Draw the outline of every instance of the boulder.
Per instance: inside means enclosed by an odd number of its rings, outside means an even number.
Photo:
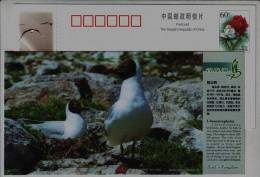
[[[47,97],[52,96],[63,97],[67,99],[79,98],[80,96],[78,89],[73,82],[68,81],[64,80],[59,80],[61,81],[51,81],[31,83],[26,84],[24,83],[18,83],[13,85],[13,87],[6,89],[5,94],[5,101],[6,99],[5,108],[7,109],[10,107],[17,107],[24,104],[25,103],[35,103],[42,99],[44,99]]]
[[[21,174],[25,174],[31,171],[35,166],[40,159],[43,153],[37,140],[29,133],[17,122],[11,119],[5,118],[4,126],[5,130],[4,137],[4,149],[5,157],[4,155],[5,168],[8,169],[17,169],[20,173]]]
[[[12,107],[21,105],[25,103],[32,102],[36,102],[43,98],[47,96],[52,96],[63,97],[67,99],[78,99],[82,96],[91,95],[95,98],[95,102],[101,103],[105,106],[109,106],[112,105],[119,93],[119,86],[116,85],[116,80],[108,77],[104,75],[92,73],[79,73],[65,73],[57,75],[51,75],[35,76],[24,80],[15,84],[11,87],[6,90],[5,94],[6,106],[12,106]],[[80,81],[80,85],[77,85],[77,81],[81,79],[86,79],[85,83],[81,82]]]
[[[191,80],[178,81],[171,83],[167,83],[161,87],[154,93],[150,103],[154,118],[154,122],[153,127],[156,128],[163,128],[169,131],[173,131],[176,128],[182,128],[187,126],[187,121],[195,119],[198,115],[202,114],[202,98],[203,94],[202,90],[203,86],[201,79],[189,79]]]

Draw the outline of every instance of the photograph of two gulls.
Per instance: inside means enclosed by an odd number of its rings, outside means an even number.
[[[110,51],[19,52],[5,52],[5,90],[4,94],[5,108],[4,134],[5,174],[18,175],[55,175],[122,174],[202,174],[203,134],[203,53],[199,52],[167,51]]]

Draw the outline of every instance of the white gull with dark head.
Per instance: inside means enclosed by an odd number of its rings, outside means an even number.
[[[47,121],[43,123],[37,124],[31,124],[30,126],[35,129],[39,130],[46,136],[50,138],[60,139],[77,138],[84,134],[87,130],[87,126],[86,119],[85,119],[80,115],[81,109],[82,111],[80,104],[75,100],[71,100],[66,106],[66,120],[64,121]]]
[[[144,136],[148,133],[153,122],[153,117],[152,112],[146,99],[144,94],[144,90],[141,81],[141,70],[138,61],[128,60],[119,65],[119,72],[124,80],[122,84],[119,98],[110,109],[109,114],[105,122],[105,128],[107,133],[108,139],[108,144],[112,146],[119,145],[125,142],[134,141],[138,140]]]

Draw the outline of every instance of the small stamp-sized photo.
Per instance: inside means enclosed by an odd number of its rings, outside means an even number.
[[[249,13],[246,11],[230,11],[226,10],[228,11],[220,11],[219,16],[220,20],[219,33],[219,40],[220,48],[225,51],[248,51],[249,39],[249,26],[250,28],[249,19]]]
[[[53,25],[52,14],[48,12],[25,12],[20,14],[19,32],[20,32],[18,41],[19,39],[20,50],[23,51],[49,51],[53,50]]]

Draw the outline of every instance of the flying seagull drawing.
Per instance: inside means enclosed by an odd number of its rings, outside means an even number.
[[[80,114],[80,113],[82,109],[78,101],[74,100],[71,100],[66,106],[66,120],[64,121],[47,121],[43,123],[37,124],[30,124],[31,127],[35,129],[39,130],[47,137],[56,139],[60,139],[77,138],[81,136],[85,133],[87,129],[87,125],[86,120]]]
[[[24,31],[23,31],[20,37],[21,40],[25,34],[29,32],[32,33],[36,32],[40,35],[41,35],[40,31],[38,29],[30,28],[32,29],[28,29]]]
[[[52,26],[54,24],[51,22],[42,22],[44,23],[40,23],[40,25],[48,25]]]
[[[124,150],[122,144],[126,142],[133,141],[132,150],[132,157],[134,157],[135,142],[140,139],[149,132],[153,122],[153,117],[152,112],[146,99],[144,94],[144,90],[141,81],[141,70],[140,66],[138,62],[128,59],[120,63],[118,72],[124,80],[122,84],[119,98],[110,109],[107,117],[105,121],[105,129],[107,134],[108,140],[108,145],[113,146],[120,145],[122,155]]]

